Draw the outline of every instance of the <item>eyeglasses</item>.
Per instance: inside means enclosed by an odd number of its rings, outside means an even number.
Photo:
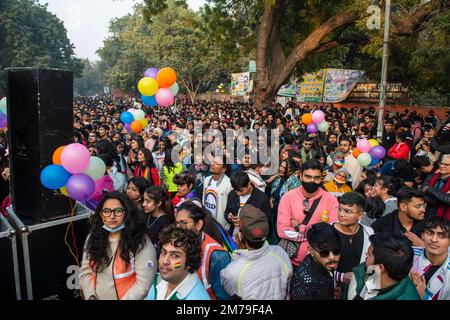
[[[415,208],[420,210],[421,209],[426,209],[427,205],[425,202],[424,204],[422,204],[414,206]]]
[[[450,167],[450,163],[445,163],[441,162],[440,165],[441,166],[446,167]]]
[[[118,207],[113,209],[107,208],[102,209],[100,212],[101,213],[103,217],[110,217],[113,212],[115,217],[119,217],[123,215],[125,211],[125,209],[121,207]]]
[[[360,212],[354,212],[348,209],[345,209],[341,207],[338,208],[339,213],[343,212],[344,213],[347,215],[353,214],[357,214]]]
[[[325,258],[329,257],[331,251],[331,254],[332,252],[334,256],[339,256],[341,254],[341,250],[340,249],[330,250],[320,250],[316,248],[312,247],[314,250],[318,252],[321,258]]]

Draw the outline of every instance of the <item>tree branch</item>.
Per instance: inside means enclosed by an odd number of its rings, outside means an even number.
[[[282,69],[277,73],[278,75],[272,82],[268,92],[276,90],[287,81],[298,62],[304,59],[321,45],[321,41],[328,35],[335,30],[343,26],[353,23],[358,18],[354,14],[346,11],[342,11],[334,16],[310,33],[308,37],[294,49],[287,59]],[[334,45],[328,44],[329,48]],[[324,51],[324,48],[320,49]]]
[[[392,21],[395,26],[392,30],[392,33],[398,36],[404,36],[411,35],[416,32],[422,23],[428,20],[435,15],[435,9],[439,8],[442,5],[449,5],[450,1],[433,0],[423,5],[414,10],[410,15],[402,18],[393,16]]]

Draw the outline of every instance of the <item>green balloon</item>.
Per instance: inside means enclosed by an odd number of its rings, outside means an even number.
[[[368,166],[371,163],[372,159],[371,155],[368,153],[361,153],[358,157],[358,161],[361,166],[364,167]]]
[[[328,122],[324,120],[325,121],[320,122],[318,125],[318,130],[321,132],[325,132],[327,131],[329,127],[329,123]]]
[[[88,167],[85,169],[83,173],[91,177],[94,181],[100,179],[104,174],[105,176],[106,166],[104,162],[101,158],[95,156],[91,156],[90,158]]]
[[[1,112],[6,115],[7,115],[7,98],[5,97],[0,100],[0,112]]]

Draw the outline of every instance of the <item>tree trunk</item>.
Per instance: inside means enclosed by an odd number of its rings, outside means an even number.
[[[276,0],[275,4],[267,6],[264,11],[258,33],[258,39],[256,59],[256,77],[254,85],[254,96],[255,108],[262,109],[269,107],[276,96],[281,86],[285,84],[294,71],[297,64],[314,54],[330,50],[342,44],[340,41],[331,41],[327,43],[321,42],[330,34],[341,27],[353,24],[357,20],[357,16],[352,13],[344,11],[338,13],[329,19],[309,34],[304,41],[297,46],[290,54],[287,58],[285,58],[280,39],[280,23],[284,8],[289,0]],[[443,4],[448,4],[450,1],[434,0],[420,6],[406,17],[399,19],[393,18],[394,25],[392,33],[395,35],[409,35],[416,32],[421,23],[430,18],[434,9]]]

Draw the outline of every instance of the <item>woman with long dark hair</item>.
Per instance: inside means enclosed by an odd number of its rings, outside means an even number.
[[[199,206],[191,201],[187,201],[181,205],[176,217],[176,225],[179,227],[192,230],[201,236],[202,242],[202,262],[200,268],[196,271],[198,275],[211,298],[212,299],[229,299],[228,295],[225,291],[221,283],[220,272],[231,262],[229,254],[221,244],[206,232],[205,227],[208,220],[211,228],[212,216],[205,208]]]
[[[126,191],[126,195],[132,200],[139,209],[142,209],[144,192],[150,186],[149,181],[142,177],[134,177],[129,180]]]
[[[172,148],[166,151],[165,159],[164,157],[163,176],[164,186],[166,187],[172,198],[176,195],[177,191],[177,186],[174,182],[174,177],[182,172],[183,168],[182,163],[177,158],[175,162],[172,159]]]
[[[159,250],[158,241],[158,236],[161,230],[168,225],[174,222],[174,218],[173,209],[169,197],[163,188],[158,186],[153,186],[145,190],[143,198],[143,208],[145,213],[147,217],[147,221],[144,225],[146,226],[146,231],[155,247]]]
[[[146,295],[150,287],[155,273],[156,263],[156,255],[155,250],[145,232],[144,224],[142,222],[140,212],[129,198],[118,191],[106,194],[98,206],[93,217],[90,232],[86,241],[80,271],[80,283],[84,298],[91,300],[142,300]]]
[[[154,164],[152,154],[149,150],[145,148],[141,148],[138,152],[137,160],[138,160],[137,164],[134,170],[134,177],[143,177],[149,181],[150,185],[159,186],[160,184],[160,177],[157,169]]]

